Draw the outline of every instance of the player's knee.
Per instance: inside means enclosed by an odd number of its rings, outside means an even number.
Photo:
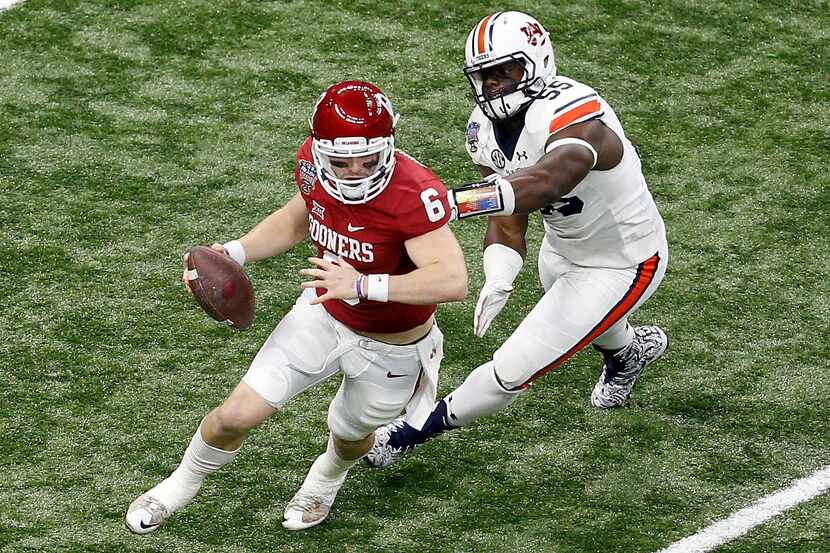
[[[494,358],[494,364],[493,371],[496,381],[506,391],[511,392],[523,390],[528,378],[527,373],[519,364],[507,362],[500,360]]]
[[[344,413],[342,409],[333,408],[328,411],[327,424],[335,439],[335,443],[349,443],[358,442],[366,438],[372,431],[366,428],[366,425],[358,421],[353,420],[348,414]]]
[[[212,413],[216,430],[220,433],[227,436],[235,436],[247,434],[249,430],[259,425],[263,420],[262,416],[258,413],[242,404],[234,402],[232,403],[226,403],[215,409]]]
[[[332,433],[333,442],[335,451],[340,458],[350,460],[361,457],[368,452],[372,445],[373,441],[373,434],[370,434],[359,440],[345,440]]]

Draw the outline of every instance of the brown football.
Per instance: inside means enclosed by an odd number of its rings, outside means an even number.
[[[205,246],[198,246],[190,249],[187,261],[187,278],[194,297],[202,308],[215,320],[226,323],[234,328],[242,330],[247,329],[253,323],[255,312],[255,299],[252,284],[242,267],[229,256]]]

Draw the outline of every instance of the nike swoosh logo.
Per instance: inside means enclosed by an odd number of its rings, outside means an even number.
[[[143,522],[143,521],[144,520],[140,521],[140,527],[143,529],[147,529],[156,527],[160,525],[160,523],[156,524],[150,524],[148,525]]]
[[[349,223],[347,226],[348,231],[350,232],[354,232],[358,231],[363,230],[367,227],[363,226],[354,226]]]
[[[392,371],[388,371],[386,376],[388,377],[386,378],[397,378],[404,377],[407,375],[403,374],[394,374],[390,372]]]

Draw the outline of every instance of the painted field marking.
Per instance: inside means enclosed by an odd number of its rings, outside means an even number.
[[[662,550],[657,553],[706,553],[746,533],[754,527],[803,502],[808,501],[826,492],[830,487],[830,464],[818,470],[811,475],[795,481],[791,486],[768,495],[734,514],[711,525],[694,535],[681,540]]]

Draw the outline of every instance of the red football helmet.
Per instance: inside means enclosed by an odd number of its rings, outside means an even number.
[[[394,130],[398,119],[388,98],[375,86],[367,82],[357,81],[344,81],[331,86],[322,95],[315,106],[311,121],[313,158],[322,186],[333,197],[346,204],[359,204],[367,202],[380,194],[390,182],[395,163]],[[367,177],[341,179],[337,177],[332,166],[332,158],[347,158],[367,156],[378,153],[379,159],[374,172]]]

